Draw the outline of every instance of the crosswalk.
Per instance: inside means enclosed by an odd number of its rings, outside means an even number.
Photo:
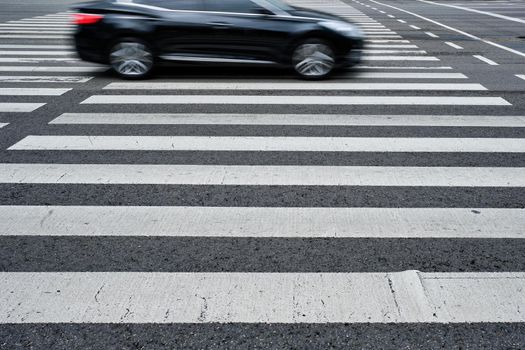
[[[374,323],[525,323],[525,271],[513,269],[496,270],[474,265],[440,271],[441,263],[464,253],[504,257],[497,247],[500,243],[522,247],[525,223],[524,200],[510,194],[525,194],[525,168],[511,163],[504,166],[496,160],[522,156],[525,151],[525,139],[511,130],[525,127],[525,117],[512,113],[512,102],[461,72],[366,14],[338,0],[293,0],[295,4],[336,13],[359,24],[368,36],[363,65],[325,82],[303,82],[281,77],[276,79],[231,77],[213,79],[160,77],[151,81],[110,81],[81,100],[74,108],[56,116],[42,133],[23,136],[5,150],[20,161],[0,163],[0,188],[8,193],[0,206],[0,239],[17,239],[25,243],[12,246],[13,260],[20,264],[0,273],[0,323],[89,324],[112,323],[138,324],[267,323],[299,324]],[[94,74],[106,69],[77,62],[64,38],[70,33],[66,12],[0,24],[0,96],[21,96],[26,102],[0,102],[0,113],[32,112],[45,105],[45,99],[59,97],[93,80]],[[418,256],[400,258],[402,269],[385,270],[381,259],[388,261],[397,253],[387,247],[417,243],[446,254],[426,261]],[[329,249],[328,244],[363,247],[368,266],[359,269]],[[21,254],[38,246],[58,247],[42,265],[36,257]],[[77,256],[96,255],[101,248],[109,249],[105,267],[86,259],[72,265]],[[127,256],[128,243],[113,238],[140,239],[141,256]],[[148,242],[160,242],[164,249],[178,254],[157,257]],[[281,262],[288,257],[271,255],[273,249],[312,268]],[[314,256],[322,256],[333,265],[316,264]],[[189,238],[197,248],[180,251]],[[471,253],[460,250],[469,245],[482,248]],[[8,194],[18,190],[26,192],[21,197]],[[17,39],[39,41],[35,46]]]
[[[72,89],[62,87],[75,83],[85,83],[93,79],[93,73],[105,71],[106,68],[89,65],[79,62],[70,43],[74,28],[68,11],[59,13],[9,21],[5,23],[0,23],[0,83],[2,87],[0,91],[0,96],[30,96],[23,102],[9,103],[4,101],[0,98],[0,113],[23,113],[32,112],[46,105],[45,96],[61,96]],[[58,87],[48,87],[49,83]],[[47,84],[45,88],[41,84]]]

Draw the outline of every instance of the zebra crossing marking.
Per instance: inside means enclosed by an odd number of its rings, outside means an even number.
[[[80,60],[74,57],[66,57],[68,58],[60,57],[32,57],[0,57],[0,63],[30,63],[51,62],[67,63],[74,64],[80,62]]]
[[[13,82],[20,83],[27,82],[50,83],[84,83],[92,79],[94,77],[78,76],[4,76],[0,75],[0,82]]]
[[[443,91],[485,91],[487,90],[483,85],[471,83],[361,83],[331,82],[311,84],[312,83],[284,82],[196,82],[177,82],[173,83],[169,82],[162,83],[144,82],[123,82],[111,83],[103,89],[116,90],[218,90],[303,90],[335,90],[339,91],[350,90],[412,90]]]
[[[443,105],[466,106],[507,106],[512,104],[500,97],[444,96],[282,96],[284,95],[274,96],[226,95],[207,95],[204,99],[202,95],[94,95],[81,102],[81,104],[109,104],[113,105],[124,104],[184,104],[188,105],[192,104],[205,105],[211,104],[248,105],[362,105],[419,105],[434,106]]]
[[[67,45],[36,45],[14,44],[0,44],[0,48],[3,49],[39,49],[52,50],[50,49],[65,50],[70,49],[71,47]]]
[[[128,206],[25,206],[0,206],[0,235],[9,236],[108,236],[225,237],[348,238],[475,238],[524,239],[525,209],[472,208],[306,208],[284,207],[262,207]]]
[[[131,184],[198,185],[216,185],[220,186],[231,185],[306,186],[359,186],[462,187],[525,187],[525,168],[491,167],[432,167],[333,166],[263,166],[181,165],[106,164],[4,164],[0,165],[0,183],[79,184]]]
[[[500,128],[525,127],[525,116],[511,116],[467,115],[458,116],[436,115],[338,115],[328,114],[247,114],[225,113],[64,113],[52,120],[49,124],[91,124],[152,125],[265,125],[346,126],[418,126],[437,127],[441,126],[450,127],[495,127]]]
[[[211,323],[404,323],[525,322],[525,315],[519,310],[525,308],[525,273],[422,273],[418,271],[380,273],[319,273],[167,272],[0,272],[0,307],[6,312],[0,313],[0,323]]]
[[[366,55],[363,57],[364,61],[440,61],[440,59],[436,57],[432,56],[366,56]]]
[[[32,56],[36,56],[40,55],[47,56],[58,56],[75,55],[75,51],[45,51],[42,50],[38,51],[4,51],[0,52],[0,55],[4,56],[11,55]]]
[[[525,153],[525,138],[423,138],[353,137],[314,137],[248,136],[105,136],[69,135],[30,135],[8,148],[10,150],[83,150],[87,151],[102,150],[173,151],[254,151],[265,152],[269,151],[292,152],[442,152],[481,153]]]
[[[67,92],[71,90],[70,88],[0,88],[0,96],[60,96]]]
[[[45,105],[45,103],[10,103],[0,102],[0,112],[12,113],[27,112],[32,112],[41,107]]]
[[[105,67],[87,66],[73,66],[69,67],[65,66],[0,66],[0,71],[3,72],[68,72],[81,73],[83,72],[88,73],[106,72],[109,68]]]

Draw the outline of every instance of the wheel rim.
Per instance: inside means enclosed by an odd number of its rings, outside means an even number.
[[[297,47],[293,55],[293,64],[296,71],[302,75],[307,76],[322,76],[328,74],[333,69],[335,61],[333,51],[327,45],[320,43],[309,43],[307,44],[303,44]]]
[[[123,75],[134,76],[146,74],[152,67],[153,63],[153,58],[151,53],[147,47],[141,43],[131,42],[118,43],[111,51],[110,56],[110,61],[111,65],[116,72]]]

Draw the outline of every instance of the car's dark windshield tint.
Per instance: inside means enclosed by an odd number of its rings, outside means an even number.
[[[204,0],[133,0],[133,3],[148,5],[167,9],[174,10],[202,11],[206,10],[204,9]]]
[[[250,0],[205,0],[205,6],[207,11],[223,12],[244,13],[262,13],[267,12],[264,8],[258,5]]]

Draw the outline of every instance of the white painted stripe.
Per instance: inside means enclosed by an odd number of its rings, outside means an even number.
[[[20,34],[21,33],[40,34],[38,33],[57,34],[65,33],[66,34],[75,32],[74,30],[69,28],[46,28],[38,27],[36,28],[24,26],[18,26],[10,25],[7,27],[0,25],[0,33]]]
[[[362,72],[364,73],[359,73],[358,77],[361,78],[372,79],[370,78],[391,79],[468,79],[468,77],[461,73],[437,72],[416,72],[418,73],[410,72]],[[407,69],[411,67],[399,67],[403,69]],[[425,67],[430,69],[434,69],[437,67]],[[388,67],[393,69],[397,67]]]
[[[472,39],[476,40],[512,53],[513,53],[522,57],[525,57],[525,53],[511,48],[488,40],[483,39],[479,37],[458,29],[444,24],[426,17],[420,15],[413,12],[409,11],[390,5],[374,0],[370,0],[371,2],[392,8],[397,10],[414,16],[447,29],[468,37]]]
[[[118,82],[107,85],[104,89],[146,90],[340,90],[416,90],[439,91],[483,91],[488,89],[479,84],[433,83],[349,83],[325,82],[313,84],[296,82],[291,83],[281,82],[238,82],[197,82],[193,83],[187,82],[176,83],[128,82]]]
[[[483,56],[479,55],[475,55],[472,57],[474,57],[490,65],[500,65],[494,61],[487,58]]]
[[[129,164],[0,164],[0,183],[86,184],[144,184],[199,185],[248,185],[289,186],[404,186],[417,187],[424,186],[447,187],[525,187],[525,168],[485,167],[417,167],[343,166],[236,166],[210,165],[151,165]]]
[[[0,128],[2,128],[10,124],[8,123],[0,123]]]
[[[0,38],[9,39],[52,39],[65,40],[70,39],[70,36],[64,35],[41,35],[31,34],[27,35],[19,34],[0,34]]]
[[[71,90],[67,88],[0,88],[0,95],[3,96],[59,96]]]
[[[406,24],[407,22],[403,20],[399,19],[397,21],[401,23],[402,23]]]
[[[5,50],[0,52],[0,55],[5,56],[9,55],[28,56],[36,56],[40,55],[47,56],[57,56],[72,55],[77,54],[73,51],[42,51],[44,50],[38,51],[5,51]]]
[[[433,38],[439,38],[439,36],[431,32],[426,32],[424,33]]]
[[[431,106],[446,105],[456,105],[471,106],[475,105],[496,106],[507,106],[511,104],[501,97],[450,96],[258,96],[236,95],[94,95],[80,103],[85,104],[197,104],[201,105],[212,104],[219,104],[240,105],[244,104],[253,105],[427,105]]]
[[[92,77],[74,76],[4,76],[0,75],[0,82],[30,82],[63,83],[84,83],[92,79]]]
[[[405,53],[412,54],[425,54],[428,52],[424,50],[419,50],[399,49],[364,49],[360,51],[362,52],[369,55],[382,54],[401,54]]]
[[[366,34],[371,34],[375,35],[384,34],[390,35],[391,34],[397,34],[397,33],[388,29],[381,28],[377,29],[371,28],[367,28],[369,29],[362,29],[362,32]]]
[[[496,13],[487,11],[483,11],[466,7],[462,6],[452,5],[448,4],[444,4],[431,1],[421,0],[417,0],[422,2],[431,4],[436,5],[449,7],[475,13],[482,14],[510,21],[517,22],[523,24],[525,24],[525,20],[515,17],[511,17]]]
[[[344,137],[277,137],[255,136],[128,136],[40,135],[30,135],[8,148],[10,150],[125,150],[150,151],[269,151],[292,152],[457,152],[470,153],[477,152],[490,153],[494,152],[503,153],[525,153],[525,138],[434,138]]]
[[[350,126],[436,126],[459,127],[525,127],[525,116],[475,116],[419,115],[344,115],[322,114],[258,114],[200,113],[196,114],[186,113],[164,114],[132,113],[64,113],[50,122],[50,124],[104,124],[171,125],[275,125]]]
[[[395,16],[388,14],[387,16],[390,18],[395,18]]]
[[[45,103],[10,103],[0,102],[0,112],[7,112],[11,113],[11,112],[15,113],[20,112],[31,112],[45,105]]]
[[[464,48],[454,43],[450,42],[445,42],[445,44],[459,50],[463,49]]]
[[[385,37],[398,37],[397,33],[396,32],[388,31],[380,30],[382,31],[368,30],[362,30],[362,31],[366,36],[367,38],[372,37],[384,36]]]
[[[521,75],[522,74],[517,74],[516,77],[521,78],[519,79],[525,80],[525,74]]]
[[[372,43],[408,43],[411,41],[407,40],[395,40],[397,39],[391,40],[384,40],[380,39],[376,40],[375,39],[371,40],[372,39],[365,38],[366,41]]]
[[[61,57],[37,57],[39,58],[33,57],[0,57],[0,63],[29,63],[50,62],[73,63],[80,62],[80,60],[74,57],[69,57],[65,58]]]
[[[62,18],[40,18],[36,17],[34,18],[22,19],[18,21],[20,21],[26,23],[54,23],[61,24],[59,23],[66,24],[71,24],[71,20],[66,19]]]
[[[429,56],[365,56],[364,55],[363,60],[376,61],[440,61],[437,57]]]
[[[202,272],[193,273],[179,272],[0,272],[0,310],[0,323],[243,323],[418,323],[524,322],[525,294],[525,273],[423,273],[416,271],[382,273],[286,273]]]
[[[9,23],[0,24],[0,27],[3,28],[19,27],[30,28],[75,28],[75,25],[69,24],[30,24],[22,22],[12,21]]]
[[[0,27],[0,33],[5,34],[49,34],[56,35],[61,34],[68,35],[73,33],[75,29],[64,27],[59,28],[41,27],[37,28],[25,27],[17,27],[12,26],[8,27]]]
[[[400,39],[402,38],[400,35],[386,34],[377,35],[373,34],[369,34],[365,37],[368,39],[392,39],[396,38]]]
[[[421,28],[417,26],[413,25],[410,25],[411,28],[416,30],[420,30]]]
[[[0,72],[76,72],[74,73],[86,72],[91,73],[108,71],[106,70],[110,69],[106,67],[86,66],[74,66],[70,67],[58,66],[0,66]]]
[[[38,21],[33,22],[25,20],[16,20],[14,21],[10,21],[4,24],[4,25],[9,26],[7,25],[24,26],[31,27],[48,28],[52,28],[56,27],[61,28],[68,28],[75,27],[75,25],[69,24],[62,24],[58,23],[48,24],[46,22]]]
[[[366,48],[375,48],[394,49],[417,49],[418,47],[417,45],[413,45],[409,44],[408,45],[402,44],[401,45],[397,44],[370,44],[366,45]]]
[[[157,83],[143,82],[125,82],[111,83],[104,88],[106,89],[131,87],[144,84],[151,87],[158,86],[172,87],[186,85],[190,87],[193,84],[206,84],[200,86],[227,86],[223,84],[233,84],[236,86],[263,86],[271,89],[271,86],[277,84],[285,86],[304,86],[308,89],[308,86],[330,86],[334,84],[353,84],[351,83],[342,83],[331,81],[303,82],[290,82],[290,80],[275,80],[271,82],[265,82],[258,80],[243,80],[242,82],[236,81],[225,82],[221,83],[217,82],[200,82],[193,80],[178,80],[178,83],[170,82],[161,82]],[[436,72],[359,72],[352,76],[352,80],[356,78],[362,79],[468,79],[468,77],[462,73]],[[398,68],[403,69],[451,69],[451,67],[396,67],[389,66],[383,68],[394,69]],[[371,68],[368,65],[362,67]]]
[[[111,206],[0,206],[0,236],[157,236],[180,237],[263,237],[310,238],[314,237],[343,238],[506,238],[520,239],[525,238],[525,209],[419,208],[311,208],[221,207]]]
[[[359,65],[361,66],[352,67],[351,70],[360,70],[358,69],[366,70],[375,69],[396,70],[452,70],[452,67],[448,66],[377,66],[363,65]]]
[[[9,44],[0,44],[0,48],[3,49],[33,49],[31,50],[40,49],[44,49],[48,50],[55,49],[62,50],[73,49],[73,47],[68,45],[29,45]]]

